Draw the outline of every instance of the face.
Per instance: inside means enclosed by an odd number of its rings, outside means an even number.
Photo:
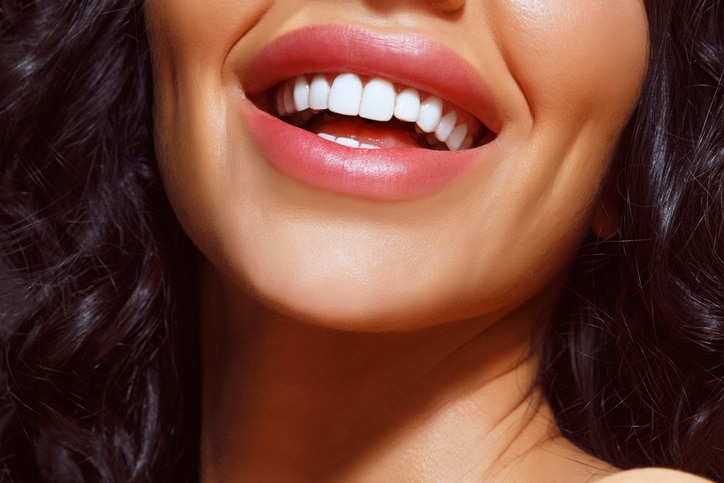
[[[636,99],[645,71],[648,48],[647,23],[642,0],[471,0],[467,1],[397,0],[146,0],[147,22],[154,62],[155,124],[158,157],[167,192],[183,227],[230,289],[252,294],[273,309],[311,322],[349,329],[401,330],[461,319],[509,313],[551,289],[590,228],[611,151]]]

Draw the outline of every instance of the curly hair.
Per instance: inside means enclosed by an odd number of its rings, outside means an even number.
[[[651,44],[649,72],[636,110],[621,137],[613,162],[608,197],[618,225],[618,234],[604,240],[588,240],[571,267],[567,294],[561,302],[545,342],[541,381],[564,435],[589,452],[622,468],[657,465],[682,469],[724,481],[724,44],[724,4],[715,0],[648,1]]]
[[[197,255],[178,225],[164,196],[155,161],[152,127],[150,63],[141,0],[0,1],[0,215],[0,481],[194,481],[199,478],[199,354],[195,300]],[[722,100],[724,64],[724,8],[718,0],[658,0],[646,3],[651,34],[649,71],[636,110],[622,135],[613,159],[606,197],[619,229],[616,235],[602,241],[591,236],[572,264],[568,287],[544,336],[539,381],[553,408],[564,435],[590,453],[622,468],[650,465],[676,467],[724,481],[724,104]]]
[[[1,3],[0,88],[0,253],[0,294],[0,481],[194,481],[198,472],[198,348],[193,306],[189,306],[194,260],[165,199],[155,164],[151,134],[149,61],[144,32],[142,2],[85,0],[74,2],[33,1]]]

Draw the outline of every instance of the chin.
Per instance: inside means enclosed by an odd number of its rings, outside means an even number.
[[[316,279],[310,283],[286,281],[280,284],[250,281],[246,287],[250,294],[265,307],[285,317],[310,325],[345,331],[383,332],[408,330],[431,324],[429,321],[430,313],[424,309],[424,296],[407,293],[403,294],[398,290],[385,291],[386,285],[344,280]]]
[[[246,277],[242,289],[265,308],[282,316],[309,325],[344,331],[363,332],[396,332],[416,330],[468,316],[460,310],[460,306],[445,300],[445,288],[411,283],[401,284],[387,280],[352,278],[319,273],[299,275],[287,272],[287,276],[281,277],[271,276],[265,277],[258,271]]]

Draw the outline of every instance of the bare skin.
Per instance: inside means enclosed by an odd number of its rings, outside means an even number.
[[[662,468],[641,468],[617,473],[601,480],[601,483],[625,483],[629,482],[648,483],[705,483],[711,481],[703,478],[679,471]]]
[[[206,274],[204,372],[203,481],[549,481],[592,481],[613,471],[610,466],[579,451],[559,435],[546,402],[532,386],[537,364],[530,347],[531,316],[547,309],[539,300],[491,325],[474,319],[405,334],[378,334],[343,332],[302,323],[272,312],[252,299],[227,296],[214,273]]]
[[[376,482],[383,481],[544,482],[659,483],[704,483],[708,480],[673,470],[654,468],[622,472],[574,447],[560,435],[546,401],[532,385],[537,361],[531,355],[528,325],[507,318],[481,331],[474,320],[413,334],[378,334],[342,333],[307,325],[271,312],[251,298],[228,300],[214,273],[207,273],[204,314],[204,402],[202,449],[202,478],[203,482],[272,481],[296,482],[321,481]],[[230,323],[229,317],[243,317],[244,323]],[[531,310],[546,308],[532,303]]]
[[[603,236],[612,229],[600,199],[610,154],[635,102],[647,68],[648,28],[642,0],[581,1],[577,0],[284,0],[146,0],[146,15],[154,68],[156,145],[167,194],[182,225],[205,259],[202,321],[203,370],[202,473],[204,482],[269,481],[588,481],[609,477],[615,469],[572,446],[561,437],[547,404],[536,387],[535,328],[547,321],[567,267],[583,239],[592,229]],[[474,154],[473,167],[429,193],[383,201],[311,184],[280,171],[261,147],[267,146],[241,113],[259,111],[245,91],[256,75],[253,59],[280,38],[309,27],[348,26],[381,39],[403,35],[425,55],[404,57],[419,68],[409,71],[368,58],[360,76],[391,69],[399,86],[417,84],[414,77],[427,62],[425,45],[438,45],[486,82],[495,99],[495,140]],[[472,113],[490,100],[455,94],[441,72],[429,81],[441,96],[458,96]],[[353,71],[356,64],[336,58],[323,74]],[[316,67],[297,65],[283,76],[314,75]],[[315,45],[306,45],[308,62],[314,63]]]

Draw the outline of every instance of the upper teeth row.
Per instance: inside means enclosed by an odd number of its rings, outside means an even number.
[[[408,87],[397,92],[395,85],[388,81],[380,78],[373,78],[364,85],[360,77],[352,73],[343,73],[335,76],[331,84],[323,73],[314,75],[310,83],[304,75],[297,76],[292,82],[284,82],[277,92],[276,104],[279,115],[288,115],[309,109],[316,110],[328,110],[343,115],[356,116],[377,121],[390,121],[393,116],[401,121],[414,122],[424,133],[433,133],[436,139],[446,144],[450,150],[467,149],[473,144],[472,136],[467,135],[472,129],[457,109],[451,108],[445,113],[443,100],[438,97],[430,95],[421,100],[420,94],[416,89]]]

